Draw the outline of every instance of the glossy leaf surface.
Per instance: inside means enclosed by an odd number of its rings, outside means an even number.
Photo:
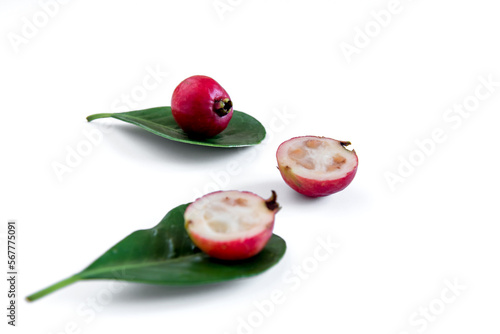
[[[158,225],[153,228],[134,232],[115,245],[81,272],[30,296],[26,299],[32,301],[42,297],[56,290],[79,280],[90,279],[112,279],[144,283],[168,285],[192,285],[212,283],[224,281],[256,275],[268,269],[280,261],[286,250],[286,242],[277,235],[273,235],[263,250],[255,256],[246,260],[238,261],[222,261],[211,258],[194,246],[185,230],[183,214],[188,204],[184,204],[172,209],[162,220]]]
[[[111,113],[90,115],[86,118],[89,122],[96,119],[110,117],[136,125],[148,131],[165,138],[175,141],[197,145],[217,147],[238,147],[249,146],[258,144],[265,138],[266,132],[262,124],[257,120],[248,114],[235,110],[227,128],[219,134],[211,138],[203,139],[191,138],[178,126],[173,117],[170,107],[157,107],[148,109],[119,113]]]

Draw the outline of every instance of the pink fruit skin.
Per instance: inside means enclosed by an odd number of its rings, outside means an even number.
[[[272,235],[274,220],[264,231],[250,238],[234,240],[224,242],[209,240],[193,233],[188,232],[195,245],[210,256],[222,260],[242,260],[253,256],[259,253],[265,246]]]
[[[172,114],[175,120],[182,129],[189,135],[201,137],[212,137],[223,131],[228,125],[233,113],[232,106],[225,116],[220,116],[214,111],[219,108],[219,101],[230,98],[227,92],[213,79],[206,76],[197,75],[188,78],[181,82],[176,88],[173,93],[171,103]]]
[[[343,178],[332,180],[318,180],[310,179],[298,176],[293,173],[290,167],[286,166],[281,166],[279,169],[284,181],[294,190],[306,196],[313,197],[318,197],[327,196],[345,189],[352,181],[357,171],[357,167],[348,173]]]
[[[313,197],[318,197],[327,196],[345,189],[352,181],[357,171],[358,163],[358,158],[355,153],[356,163],[355,168],[348,173],[342,178],[330,180],[318,180],[302,177],[294,174],[292,170],[289,166],[283,166],[279,165],[278,153],[283,143],[278,148],[276,155],[278,162],[278,168],[284,181],[294,190],[306,196]],[[292,140],[301,137],[294,137],[289,140]]]

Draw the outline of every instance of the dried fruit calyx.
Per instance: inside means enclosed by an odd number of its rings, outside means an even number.
[[[253,193],[241,191],[219,191],[205,195],[189,205],[184,214],[185,227],[191,239],[196,246],[212,257],[225,260],[239,260],[248,258],[257,254],[263,249],[272,235],[275,214],[281,209],[276,201],[276,194],[273,190],[271,198],[265,200]]]
[[[230,99],[229,98],[225,98],[225,99],[217,101],[215,101],[214,108],[215,112],[221,117],[227,115],[232,109],[232,103]]]

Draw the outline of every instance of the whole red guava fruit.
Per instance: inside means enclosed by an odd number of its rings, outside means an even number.
[[[172,96],[171,105],[172,115],[179,126],[190,136],[194,137],[207,138],[215,136],[224,130],[228,126],[233,114],[233,107],[232,102],[227,92],[213,79],[207,76],[196,75],[183,80],[175,89]]]

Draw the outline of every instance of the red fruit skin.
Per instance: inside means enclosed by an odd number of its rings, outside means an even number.
[[[213,79],[206,76],[196,75],[183,80],[175,89],[172,96],[171,105],[172,115],[177,123],[187,134],[191,136],[207,138],[212,137],[223,131],[228,125],[233,113],[232,106],[225,116],[219,116],[215,111],[218,107],[218,102],[225,99],[230,99],[228,93]]]
[[[288,166],[279,165],[278,154],[280,148],[283,143],[278,148],[276,155],[278,162],[278,168],[286,184],[299,193],[309,197],[321,197],[330,195],[345,189],[353,180],[357,171],[358,163],[358,157],[353,150],[356,160],[356,166],[342,178],[329,180],[318,180],[302,177],[293,173],[292,169]],[[292,140],[301,137],[294,137],[289,140]]]
[[[280,172],[285,182],[294,190],[306,196],[313,197],[318,197],[327,196],[345,189],[352,181],[357,171],[357,166],[342,178],[333,180],[316,180],[302,177],[294,174],[289,166],[285,166],[283,167],[279,167]]]
[[[224,242],[209,240],[189,231],[187,228],[188,233],[194,244],[204,252],[212,257],[223,260],[230,260],[230,261],[246,259],[256,255],[263,249],[272,235],[274,220],[268,226],[267,228],[260,233],[250,238],[233,240]]]

